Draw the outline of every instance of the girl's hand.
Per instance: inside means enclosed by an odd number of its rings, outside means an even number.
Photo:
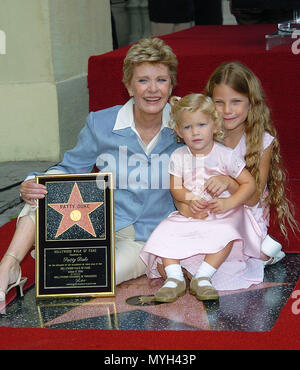
[[[205,184],[205,190],[213,197],[217,197],[229,188],[230,184],[230,177],[228,176],[223,175],[219,175],[217,176],[213,176],[208,179]]]
[[[45,186],[41,184],[36,184],[34,179],[30,179],[30,180],[25,181],[21,184],[20,189],[20,193],[23,200],[30,205],[36,205],[35,199],[43,199],[47,193],[46,186]]]
[[[189,207],[192,213],[195,214],[196,214],[200,212],[207,211],[208,203],[206,200],[202,199],[191,199],[189,203]]]
[[[212,213],[219,214],[224,213],[231,209],[230,199],[226,198],[214,198],[208,202],[209,204],[209,209]]]
[[[177,201],[175,200],[174,202],[177,209],[180,213],[182,215],[188,218],[190,217],[200,219],[205,219],[208,215],[208,211],[207,209],[201,210],[201,211],[197,213],[193,213],[190,208],[186,203]]]

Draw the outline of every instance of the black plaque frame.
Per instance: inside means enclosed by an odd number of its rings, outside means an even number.
[[[36,214],[36,282],[36,298],[47,298],[97,296],[115,296],[115,262],[113,180],[111,173],[92,173],[90,174],[63,174],[55,175],[49,174],[36,176],[36,183],[45,185],[48,192],[44,199],[38,200],[38,206]]]

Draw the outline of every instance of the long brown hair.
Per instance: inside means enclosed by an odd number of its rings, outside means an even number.
[[[281,232],[287,239],[287,226],[288,224],[294,233],[298,226],[294,216],[294,207],[287,197],[285,192],[287,175],[283,168],[279,142],[276,130],[271,119],[269,108],[266,105],[264,93],[259,80],[251,70],[244,65],[238,62],[227,62],[220,65],[212,74],[205,88],[205,94],[212,97],[214,88],[220,84],[225,84],[239,93],[248,97],[249,101],[249,111],[245,127],[246,141],[246,153],[245,157],[246,167],[255,179],[257,187],[262,195],[263,190],[260,184],[259,168],[263,144],[264,131],[275,137],[272,143],[272,154],[267,184],[269,194],[265,200],[266,203],[274,207]]]

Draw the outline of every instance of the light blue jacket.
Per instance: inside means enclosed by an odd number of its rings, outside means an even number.
[[[137,240],[146,241],[155,227],[175,209],[169,186],[168,160],[172,152],[181,145],[176,142],[176,137],[172,129],[166,127],[162,129],[160,139],[150,154],[147,156],[140,145],[136,134],[130,127],[123,129],[113,130],[118,112],[123,106],[115,106],[110,108],[90,113],[87,118],[85,125],[79,134],[77,144],[73,149],[66,152],[62,161],[50,169],[56,169],[68,173],[88,173],[92,171],[95,163],[101,172],[113,172],[114,177],[115,227],[116,231],[130,225],[134,225]]]

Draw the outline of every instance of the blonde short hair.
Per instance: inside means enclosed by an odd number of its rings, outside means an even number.
[[[131,46],[126,55],[123,65],[123,80],[122,80],[127,88],[130,83],[133,75],[133,71],[135,66],[144,62],[155,63],[161,63],[167,66],[169,70],[172,87],[175,87],[177,83],[177,71],[178,61],[176,56],[169,45],[165,44],[165,42],[158,38],[144,38],[137,43]]]
[[[214,136],[214,140],[221,141],[223,140],[225,133],[224,126],[222,118],[216,109],[212,99],[210,97],[200,94],[193,93],[185,96],[181,98],[175,96],[171,97],[170,101],[171,107],[171,120],[170,124],[179,126],[181,123],[182,112],[190,112],[192,113],[198,111],[198,110],[207,115],[210,116],[214,123],[217,130]]]

